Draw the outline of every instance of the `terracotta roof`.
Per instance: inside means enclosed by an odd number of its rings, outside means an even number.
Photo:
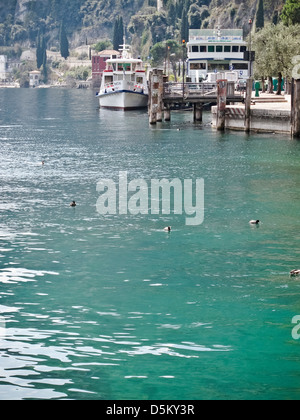
[[[100,52],[97,54],[101,56],[103,55],[107,56],[116,55],[120,55],[120,52],[115,50],[104,50]]]

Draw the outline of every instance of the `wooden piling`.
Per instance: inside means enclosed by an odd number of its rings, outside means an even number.
[[[217,118],[216,127],[218,131],[224,131],[225,129],[226,117],[226,113],[227,91],[227,80],[218,80],[217,83]]]
[[[203,120],[203,104],[199,103],[195,103],[194,106],[194,122],[202,122]]]
[[[164,111],[164,120],[166,121],[170,121],[171,119],[171,113],[170,104],[165,104]]]
[[[296,80],[294,80],[294,82],[292,86],[292,95],[291,114],[291,133],[292,137],[300,138],[300,79]]]
[[[163,71],[158,69],[154,69],[150,72],[149,81],[149,97],[148,104],[149,124],[156,124],[157,121],[162,121],[163,101]]]
[[[251,106],[252,92],[253,82],[253,78],[249,78],[247,81],[246,91],[245,106],[245,132],[249,133],[251,130]]]

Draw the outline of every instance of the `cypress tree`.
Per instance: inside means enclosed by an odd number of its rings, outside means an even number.
[[[189,24],[188,19],[187,10],[185,7],[182,12],[181,23],[181,41],[185,40],[187,43],[189,39]]]
[[[66,34],[63,22],[61,25],[60,32],[60,48],[61,56],[66,59],[69,57],[69,43]]]
[[[256,30],[258,30],[264,28],[264,0],[259,0],[256,16],[256,21],[255,26],[256,24]]]
[[[113,46],[114,50],[118,50],[119,46],[118,45],[118,17],[114,24],[113,37]]]
[[[120,44],[118,45],[122,45],[124,41],[124,26],[123,19],[124,18],[120,17],[119,22],[119,31],[118,29],[119,40]]]
[[[123,43],[124,31],[123,19],[122,17],[118,17],[115,22],[114,26],[113,41],[113,48],[118,51],[120,47]]]
[[[47,60],[47,56],[46,49],[44,50],[43,65],[43,69],[42,74],[43,72],[44,83],[47,83],[48,79],[48,75]]]
[[[36,54],[37,68],[40,69],[43,63],[43,54],[41,40],[40,32],[38,32],[36,44]]]

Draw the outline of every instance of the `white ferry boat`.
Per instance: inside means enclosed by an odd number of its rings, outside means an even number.
[[[224,30],[218,28],[215,30],[206,29],[202,30],[189,30],[189,41],[187,45],[188,49],[188,75],[193,83],[197,83],[206,80],[210,82],[215,82],[217,77],[221,72],[221,78],[226,78],[236,82],[240,79],[247,79],[249,75],[249,62],[245,60],[244,54],[247,50],[247,44],[243,38],[243,30],[237,29]]]
[[[102,78],[101,89],[98,94],[100,107],[106,108],[128,110],[138,109],[147,107],[148,103],[148,88],[145,69],[141,59],[133,59],[128,46],[124,44],[122,47],[120,58],[110,59],[107,60],[106,65]]]

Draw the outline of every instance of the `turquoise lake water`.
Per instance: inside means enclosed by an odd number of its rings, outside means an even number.
[[[205,114],[204,126],[192,124],[192,113],[172,113],[172,122],[149,127],[147,116],[144,112],[123,113],[97,109],[97,101],[92,91],[60,90],[0,90],[0,399],[96,399],[109,400],[300,399],[300,342],[292,337],[293,317],[300,314],[300,279],[289,278],[290,269],[300,268],[300,142],[276,135],[248,135],[230,132],[219,134],[210,128],[210,113]],[[205,220],[201,226],[185,226],[185,215],[100,215],[96,210],[98,180],[107,178],[117,181],[120,171],[128,171],[128,179],[205,179]],[[260,227],[250,227],[249,219],[261,219]],[[173,226],[170,235],[162,230],[167,225]],[[71,200],[76,200],[77,208],[69,208]]]

